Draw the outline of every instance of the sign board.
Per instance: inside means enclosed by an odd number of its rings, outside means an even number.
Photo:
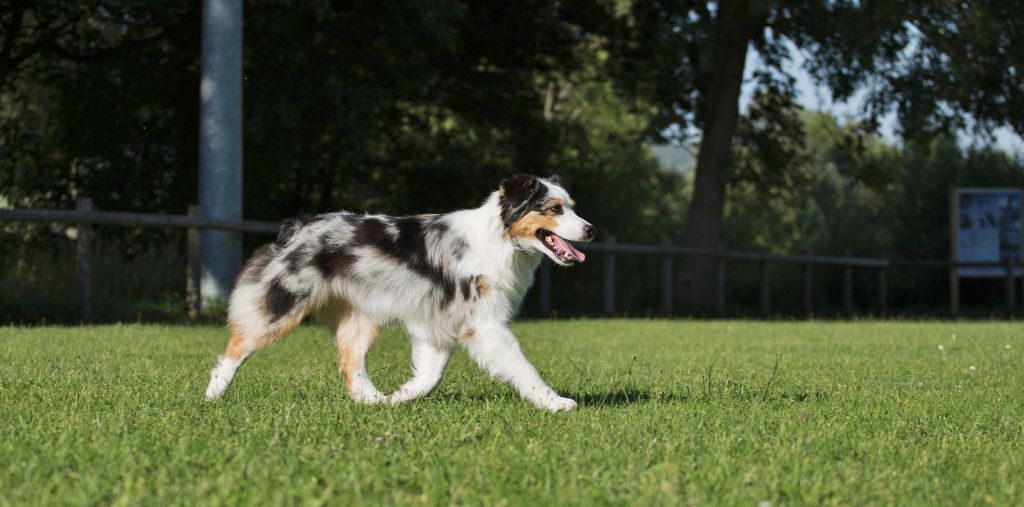
[[[1021,240],[1022,226],[1021,219],[1022,193],[1020,189],[1008,188],[960,188],[955,190],[952,201],[951,227],[952,235],[953,259],[960,262],[1004,262],[1009,258],[1019,262],[1021,258]],[[960,277],[1005,277],[1005,269],[1001,267],[966,267],[958,269]],[[1019,276],[1023,273],[1019,267],[1014,274]]]

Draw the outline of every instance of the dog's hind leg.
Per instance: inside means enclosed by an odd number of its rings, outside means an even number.
[[[361,403],[378,403],[384,401],[384,397],[374,385],[370,379],[366,368],[366,356],[378,336],[380,328],[378,324],[349,306],[343,309],[341,314],[336,316],[335,335],[339,350],[339,372],[344,378],[350,397],[354,400]]]
[[[239,367],[253,352],[272,344],[279,340],[298,325],[306,314],[306,301],[295,300],[284,312],[280,305],[275,306],[265,303],[271,296],[257,294],[254,287],[243,287],[236,288],[232,296],[231,307],[229,313],[229,327],[231,334],[225,353],[218,357],[217,365],[211,370],[211,379],[205,394],[206,400],[213,400],[222,395],[230,385]]]
[[[396,404],[410,401],[430,393],[440,382],[452,352],[452,347],[438,341],[432,340],[429,329],[422,329],[415,326],[407,326],[411,342],[413,377],[389,396],[389,403]]]

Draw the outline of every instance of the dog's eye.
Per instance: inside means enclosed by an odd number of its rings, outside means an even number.
[[[548,209],[553,213],[556,214],[562,214],[563,210],[563,209],[562,205],[555,205]]]

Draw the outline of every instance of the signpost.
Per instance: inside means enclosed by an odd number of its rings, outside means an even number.
[[[1010,188],[961,188],[955,190],[951,221],[953,260],[959,262],[1018,262],[1021,257],[1021,216],[1022,190]],[[1005,276],[1003,267],[959,267],[957,272],[960,277],[994,278]],[[1021,268],[1015,268],[1015,276],[1021,276]]]
[[[1005,278],[1007,285],[1007,298],[1008,312],[1012,315],[1015,305],[1013,291],[1014,278],[1024,275],[1018,266],[1022,257],[1022,190],[1014,188],[957,188],[950,192],[950,227],[951,261],[963,263],[1001,263],[1003,266],[955,266],[950,269],[950,290],[951,312],[955,317],[959,312],[960,278]]]

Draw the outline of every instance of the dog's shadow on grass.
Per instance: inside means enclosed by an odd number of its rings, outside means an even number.
[[[648,404],[659,405],[682,403],[699,403],[715,400],[727,400],[735,402],[770,402],[806,403],[823,401],[831,397],[827,393],[820,391],[778,392],[766,397],[763,393],[750,392],[739,395],[731,395],[719,393],[708,393],[697,391],[677,392],[652,391],[634,388],[617,388],[604,392],[559,391],[560,395],[574,400],[582,407],[617,407]],[[500,400],[512,402],[520,401],[520,397],[515,392],[506,392],[502,394],[478,392],[467,393],[455,392],[434,395],[440,399],[454,402],[467,400],[480,401],[491,401]]]
[[[793,403],[820,402],[829,398],[828,394],[821,391],[804,391],[792,393],[788,392],[774,393],[770,396],[765,396],[755,393],[730,397],[719,394],[707,395],[703,393],[654,392],[637,389],[622,388],[604,393],[589,393],[566,392],[561,395],[573,399],[582,407],[623,406],[645,404],[662,404],[700,402],[712,399],[729,399],[740,402],[755,402],[778,401]]]
[[[580,393],[570,392],[562,393],[563,396],[573,399],[581,406],[587,407],[618,406],[651,403],[666,403],[687,401],[690,397],[669,393],[660,393],[656,395],[649,391],[634,389],[618,389],[605,393]]]

